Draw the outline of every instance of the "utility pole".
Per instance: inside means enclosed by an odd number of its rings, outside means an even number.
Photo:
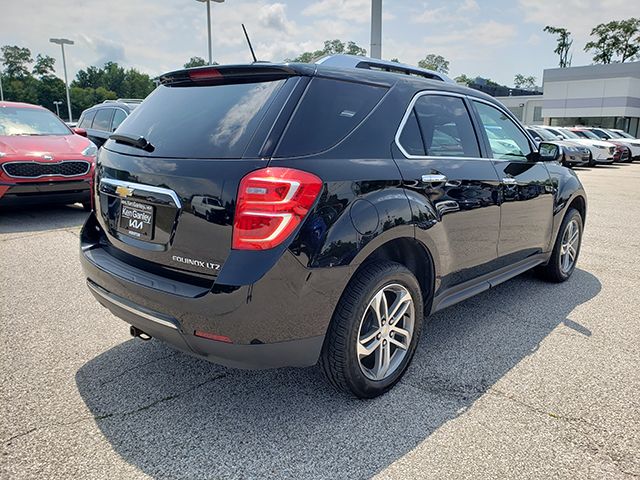
[[[372,0],[371,5],[371,34],[370,57],[380,59],[382,56],[382,0]]]
[[[66,91],[67,102],[68,112],[68,116],[69,122],[72,122],[72,114],[70,98],[68,79],[67,74],[65,54],[64,45],[74,45],[74,41],[63,38],[51,38],[49,42],[60,45],[62,50],[62,55],[64,75]]]
[[[213,1],[217,3],[224,3],[225,0],[196,0],[202,3],[206,3],[207,13],[207,19],[208,41],[208,64],[212,66],[212,46],[211,23],[211,11],[210,2]]]

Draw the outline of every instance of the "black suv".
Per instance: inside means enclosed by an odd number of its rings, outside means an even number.
[[[104,144],[109,137],[117,128],[133,111],[143,100],[137,99],[119,99],[117,100],[107,100],[88,109],[83,111],[78,122],[77,127],[86,130],[88,138],[99,148]]]
[[[586,195],[576,175],[558,163],[558,146],[542,142],[538,147],[510,112],[493,98],[417,69],[400,72],[374,60],[363,60],[353,68],[338,68],[329,64],[261,64],[206,67],[163,74],[160,85],[106,143],[99,154],[96,169],[95,207],[81,233],[81,259],[89,288],[100,303],[131,325],[132,336],[159,338],[184,351],[227,366],[250,368],[320,365],[331,385],[360,397],[375,397],[392,387],[403,375],[414,353],[425,315],[448,307],[535,267],[549,280],[561,283],[572,274],[578,257],[586,210]],[[202,198],[212,199],[216,214],[202,215]],[[488,138],[499,135],[500,144]]]

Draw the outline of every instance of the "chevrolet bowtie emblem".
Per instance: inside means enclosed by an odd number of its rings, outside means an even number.
[[[123,186],[117,186],[115,191],[118,196],[123,197],[128,197],[132,195],[133,193],[133,189]]]

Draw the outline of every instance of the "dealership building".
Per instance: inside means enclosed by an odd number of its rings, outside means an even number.
[[[640,62],[629,62],[612,64],[550,69],[545,70],[543,76],[543,95],[505,96],[496,97],[506,106],[524,123],[563,126],[580,125],[622,129],[640,138]]]

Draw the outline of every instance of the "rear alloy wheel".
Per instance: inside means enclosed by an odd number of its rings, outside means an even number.
[[[367,265],[357,273],[346,288],[334,314],[321,355],[320,366],[329,383],[341,391],[363,398],[373,398],[385,392],[398,382],[406,370],[414,354],[420,333],[424,313],[420,286],[413,273],[401,264],[386,261]]]
[[[543,277],[552,282],[562,282],[567,280],[572,274],[575,268],[580,250],[582,237],[583,225],[582,217],[577,210],[572,208],[567,213],[560,228],[552,254],[548,264],[540,268]]]

